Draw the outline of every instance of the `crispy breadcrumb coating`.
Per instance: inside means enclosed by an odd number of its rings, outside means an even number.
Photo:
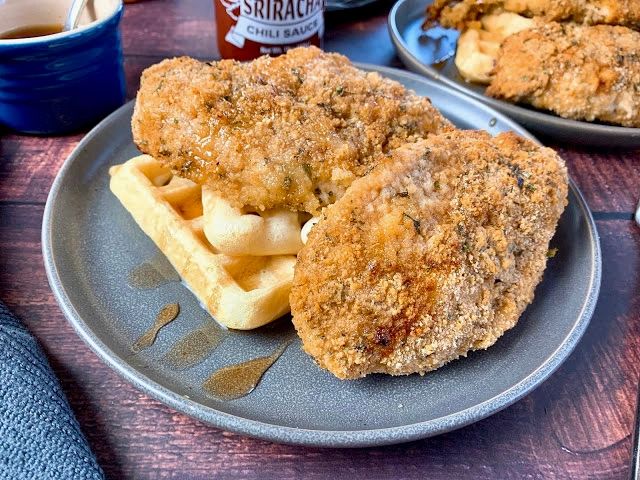
[[[537,108],[549,110],[565,118],[590,121],[594,120],[631,127],[640,127],[640,33],[624,27],[606,26],[586,26],[550,22],[509,36],[503,43],[497,57],[497,63],[492,75],[490,86],[486,90],[487,95],[512,102],[529,104]]]
[[[294,324],[306,350],[319,364],[341,379],[355,379],[377,371],[397,375],[428,372],[473,350],[486,349],[515,324],[527,305],[531,302],[547,262],[548,245],[567,200],[567,175],[565,165],[555,152],[507,132],[493,139],[485,132],[455,131],[402,147],[392,153],[392,161],[382,164],[366,177],[356,180],[344,196],[326,209],[320,222],[311,231],[308,243],[299,254],[290,298]]]
[[[446,27],[461,29],[465,29],[469,22],[477,20],[484,14],[499,11],[513,12],[530,17],[540,17],[545,21],[571,21],[588,25],[604,24],[629,26],[635,28],[640,27],[640,0],[482,0],[436,0],[427,7],[425,28],[436,22]]]
[[[143,73],[132,122],[134,140],[141,151],[153,155],[179,175],[210,186],[236,206],[263,210],[278,207],[315,213],[341,196],[355,178],[365,175],[393,148],[420,139],[431,133],[453,130],[452,125],[433,107],[428,99],[417,95],[396,82],[357,69],[342,55],[325,53],[314,47],[293,49],[278,58],[262,57],[248,64],[229,60],[203,63],[189,58],[166,60],[149,68]]]

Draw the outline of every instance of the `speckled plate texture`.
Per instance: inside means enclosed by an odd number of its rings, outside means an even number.
[[[341,381],[319,367],[304,353],[287,316],[264,328],[248,332],[230,332],[219,347],[203,363],[184,371],[173,370],[162,359],[173,343],[209,319],[194,296],[180,283],[170,283],[153,290],[137,290],[127,285],[128,272],[159,252],[109,190],[108,168],[139,154],[131,139],[130,123],[134,103],[128,103],[92,130],[65,162],[54,183],[47,202],[42,231],[44,257],[50,285],[62,309],[77,332],[104,361],[135,386],[173,408],[220,428],[278,442],[333,447],[354,447],[398,443],[443,433],[482,419],[517,401],[545,380],[572,352],[590,320],[598,295],[601,266],[599,241],[592,217],[579,191],[572,183],[568,203],[552,245],[560,251],[551,260],[532,303],[516,326],[487,351],[475,352],[432,373],[399,377],[373,375],[358,381]],[[359,65],[397,80],[422,95],[428,95],[441,111],[461,128],[484,128],[495,134],[510,129],[532,139],[525,130],[490,108],[462,94],[408,72],[372,66]],[[285,338],[296,338],[251,394],[237,400],[221,401],[206,395],[200,386],[215,368],[272,353]],[[132,344],[149,327],[161,306],[178,301],[183,309],[177,319],[161,331],[154,346],[137,354],[132,353]]]
[[[432,0],[399,0],[390,11],[388,19],[389,32],[400,59],[411,70],[439,81],[446,85],[483,102],[519,122],[526,127],[533,131],[557,140],[576,144],[614,148],[640,148],[640,128],[631,128],[564,119],[551,113],[513,104],[485,96],[485,86],[467,82],[460,75],[454,61],[454,56],[458,34],[455,30],[447,30],[437,27],[425,33],[421,27],[424,17],[426,7],[431,4]]]

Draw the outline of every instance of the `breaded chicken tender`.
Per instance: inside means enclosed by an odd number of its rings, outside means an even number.
[[[507,330],[513,327],[532,298],[545,268],[549,243],[567,201],[567,171],[558,154],[508,132],[492,138],[485,132],[454,131],[399,148],[392,155],[392,161],[382,164],[366,177],[356,180],[340,200],[327,208],[298,256],[290,299],[294,324],[305,348],[320,366],[342,379],[353,379],[377,372],[400,375],[433,370],[473,350],[488,348]]]
[[[471,22],[477,20],[484,14],[503,11],[521,14],[528,17],[539,17],[546,21],[571,21],[588,25],[606,24],[611,25],[622,25],[635,28],[640,27],[640,0],[481,0],[436,0],[427,7],[427,18],[424,26],[437,22],[446,27],[464,29]]]
[[[340,198],[353,180],[368,173],[391,149],[434,133],[453,130],[453,126],[434,108],[428,99],[417,95],[396,82],[357,69],[342,55],[325,53],[314,47],[293,49],[278,58],[262,57],[248,64],[229,60],[203,63],[189,58],[166,60],[149,68],[143,73],[132,122],[134,140],[140,150],[153,156],[171,168],[175,174],[209,186],[237,207],[259,210],[281,207],[317,214],[320,208]]]
[[[497,61],[486,95],[516,103],[526,103],[538,108],[549,110],[563,117],[577,120],[598,121],[632,127],[640,127],[640,33],[624,27],[606,26],[586,26],[550,22],[509,36],[503,43],[497,57]]]

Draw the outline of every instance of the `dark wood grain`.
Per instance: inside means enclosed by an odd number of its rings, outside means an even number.
[[[40,229],[46,195],[60,165],[83,135],[56,137],[29,137],[3,133],[0,139],[0,298],[21,317],[41,342],[109,479],[313,478],[554,479],[624,479],[628,470],[631,426],[640,367],[640,229],[630,219],[640,191],[640,154],[636,152],[596,151],[556,145],[595,213],[603,248],[604,272],[602,292],[595,315],[581,343],[563,366],[537,390],[508,409],[464,429],[427,440],[392,447],[350,450],[313,449],[273,444],[217,430],[176,412],[134,389],[103,364],[74,333],[57,306],[46,281],[40,247]],[[214,56],[211,2],[198,0],[157,1],[128,5],[122,27],[129,98],[134,96],[141,70],[164,57],[184,54],[207,58]],[[354,13],[329,16],[325,48],[345,53],[355,60],[397,66],[398,61],[389,42],[385,23],[389,2]]]

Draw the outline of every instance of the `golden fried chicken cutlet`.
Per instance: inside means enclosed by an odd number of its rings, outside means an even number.
[[[327,208],[298,256],[290,299],[294,324],[306,350],[320,365],[341,379],[355,379],[377,371],[397,375],[428,372],[473,350],[487,348],[516,323],[526,306],[531,302],[546,265],[548,245],[567,200],[567,173],[563,162],[556,153],[508,132],[492,138],[485,132],[454,131],[399,148],[392,155],[392,161],[382,164],[366,177],[356,180],[340,200]]]
[[[528,29],[507,37],[500,49],[489,87],[485,90],[487,95],[512,102],[529,104],[537,108],[549,110],[565,118],[612,123],[630,127],[640,127],[640,33],[624,27],[608,26],[585,26],[552,22]]]
[[[431,105],[430,101],[379,75],[358,70],[342,55],[325,53],[315,47],[294,49],[277,58],[263,57],[247,64],[229,60],[207,63],[188,58],[166,60],[149,68],[143,73],[132,122],[134,140],[141,151],[153,155],[179,175],[209,186],[237,206],[264,210],[280,206],[314,214],[341,196],[354,179],[368,173],[391,149],[434,133],[453,130],[453,126]]]
[[[606,24],[611,25],[622,25],[636,28],[640,26],[640,0],[482,0],[436,0],[427,7],[427,17],[425,27],[436,21],[446,27],[464,29],[471,22],[477,20],[484,14],[503,11],[521,14],[528,17],[540,17],[546,21],[571,21],[588,25]]]

